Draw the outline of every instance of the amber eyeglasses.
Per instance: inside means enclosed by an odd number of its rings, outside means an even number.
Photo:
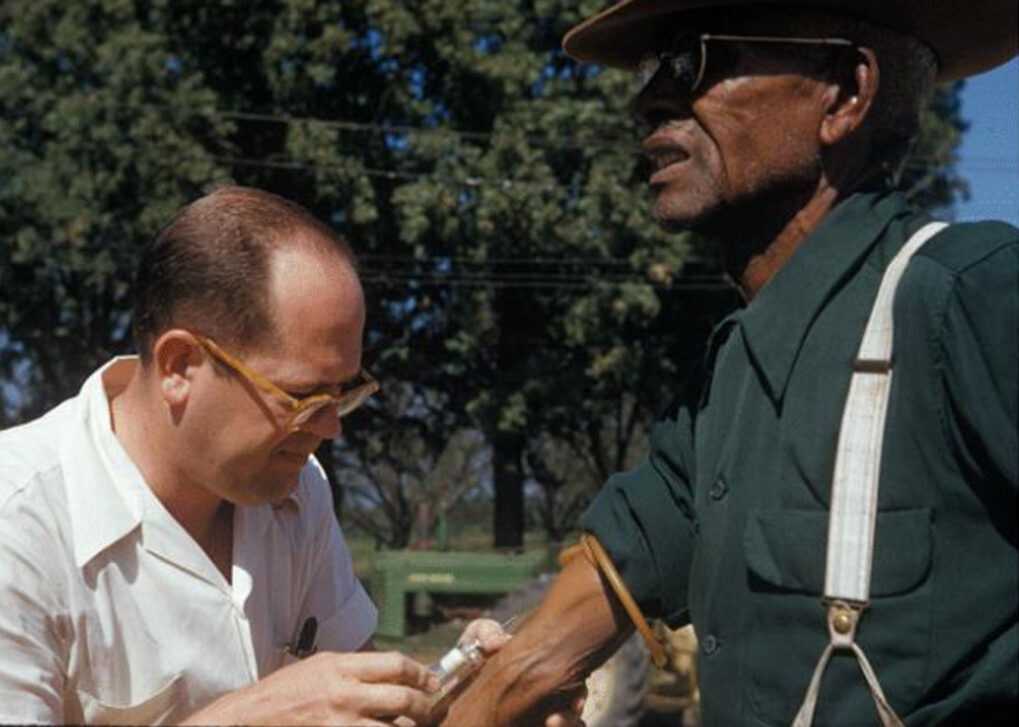
[[[337,417],[343,417],[360,407],[366,400],[380,389],[380,384],[370,373],[362,369],[354,383],[348,384],[348,388],[339,395],[317,394],[302,398],[296,398],[218,346],[212,339],[197,333],[192,333],[206,352],[236,373],[256,388],[278,399],[287,408],[289,413],[284,424],[285,428],[292,431],[300,428],[324,408],[335,407]]]

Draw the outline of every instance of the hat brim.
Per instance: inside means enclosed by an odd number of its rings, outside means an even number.
[[[918,38],[932,48],[939,58],[939,81],[954,80],[982,72],[1008,61],[1019,52],[1019,4],[1014,0],[856,0],[852,4],[841,0],[796,0],[796,5],[860,18]],[[675,30],[675,23],[663,24],[664,16],[678,16],[693,10],[728,7],[791,4],[789,0],[634,0],[624,0],[570,29],[563,41],[563,49],[576,60],[632,70],[661,34],[663,27]]]

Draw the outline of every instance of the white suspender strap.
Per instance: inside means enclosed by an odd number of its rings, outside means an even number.
[[[825,590],[826,600],[841,600],[863,604],[868,603],[883,438],[888,400],[892,377],[893,305],[896,288],[910,258],[926,241],[944,227],[944,223],[930,223],[913,235],[888,266],[881,283],[856,359],[841,425],[831,495]]]
[[[945,223],[934,222],[926,225],[914,234],[891,262],[884,275],[856,358],[840,429],[832,488],[828,536],[826,575],[824,596],[830,640],[817,665],[803,704],[793,723],[793,727],[809,727],[812,722],[822,676],[834,649],[849,649],[855,654],[870,688],[884,727],[901,727],[901,722],[888,703],[866,656],[854,640],[861,612],[868,605],[883,437],[892,375],[893,305],[896,288],[910,258],[927,241],[945,227]]]

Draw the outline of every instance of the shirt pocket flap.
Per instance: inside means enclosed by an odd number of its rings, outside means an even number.
[[[87,724],[126,725],[157,724],[165,721],[170,717],[178,698],[178,688],[182,680],[182,674],[177,674],[167,683],[149,696],[133,704],[120,706],[109,704],[82,690],[78,689],[78,696],[83,710],[84,720]]]
[[[821,595],[823,591],[826,563],[826,550],[829,515],[823,511],[756,509],[749,513],[744,536],[744,548],[750,572],[767,585],[780,590]],[[870,593],[873,597],[891,596],[907,592],[920,584],[929,572],[931,561],[931,528],[932,514],[929,508],[878,512]]]

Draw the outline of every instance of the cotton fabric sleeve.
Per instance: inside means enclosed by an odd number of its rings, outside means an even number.
[[[652,428],[650,455],[633,470],[612,476],[581,518],[581,527],[594,535],[607,551],[635,600],[647,617],[661,618],[674,628],[688,623],[687,602],[689,576],[695,540],[696,522],[691,485],[693,454],[693,427],[691,405],[677,402]]]
[[[943,420],[949,442],[962,456],[961,462],[978,476],[972,480],[990,484],[988,491],[980,494],[995,501],[1003,498],[1014,514],[1019,490],[1019,242],[1014,228],[996,224],[988,233],[1011,237],[1011,241],[994,246],[984,255],[955,274],[942,318],[939,337],[942,381],[945,405]]]
[[[61,632],[63,614],[67,609],[59,602],[59,585],[63,580],[54,558],[46,558],[52,533],[35,508],[21,501],[25,499],[19,492],[6,502],[0,502],[0,724],[19,723],[61,723],[66,721],[63,699],[67,669],[68,635]]]
[[[313,544],[315,562],[309,586],[302,608],[302,619],[312,616],[318,619],[317,646],[320,650],[339,651],[355,651],[364,645],[372,636],[377,625],[377,609],[360,581],[355,574],[351,556],[334,512],[332,493],[324,474],[316,464],[316,479],[321,478],[314,486],[313,510],[316,522]]]

